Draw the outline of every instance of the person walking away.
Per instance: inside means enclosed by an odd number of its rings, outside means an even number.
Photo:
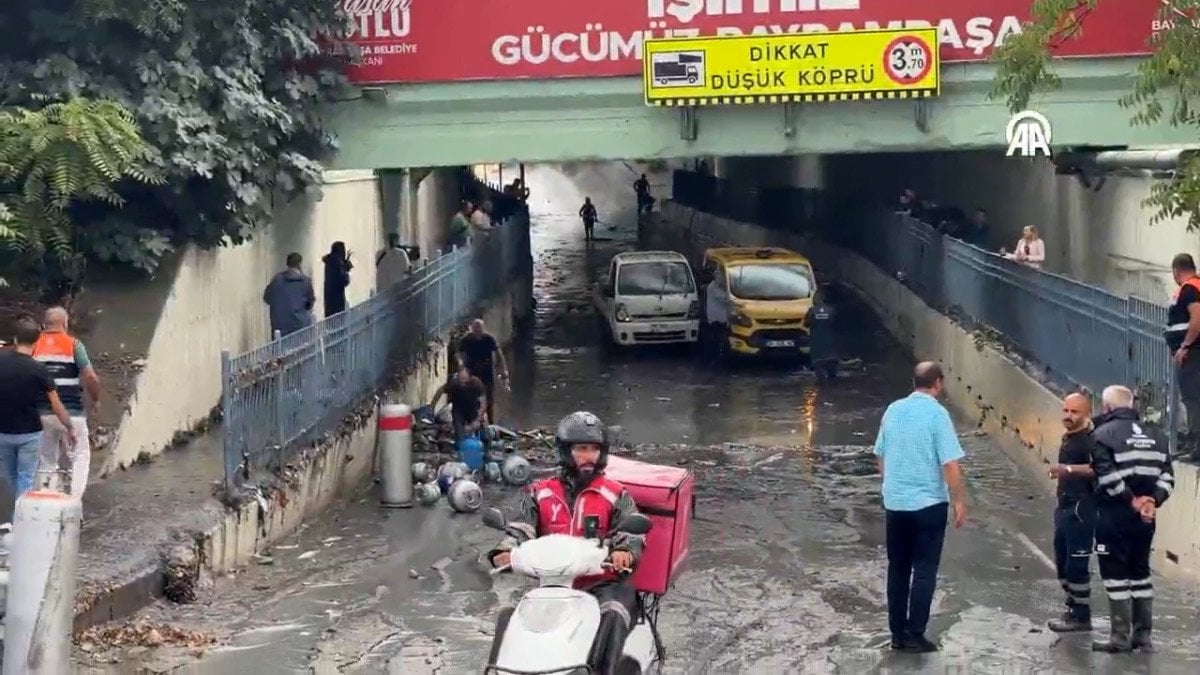
[[[644,172],[633,184],[633,188],[637,199],[638,214],[646,214],[651,213],[655,199],[650,193],[650,185]]]
[[[344,241],[335,241],[332,245],[330,251],[322,258],[324,265],[324,276],[323,289],[324,311],[327,318],[346,310],[347,306],[346,290],[350,282],[350,274],[353,269],[352,254],[348,253]]]
[[[461,366],[449,380],[437,389],[431,402],[431,407],[436,410],[438,402],[444,394],[452,408],[452,425],[456,442],[480,429],[487,423],[482,414],[486,407],[488,397],[484,385],[478,377],[472,376],[468,369]]]
[[[1164,335],[1176,367],[1180,397],[1185,409],[1188,429],[1183,450],[1191,461],[1200,461],[1200,349],[1195,348],[1200,336],[1200,282],[1193,257],[1186,253],[1180,253],[1173,258],[1171,268],[1173,277],[1178,287],[1172,302],[1168,309],[1167,326]]]
[[[4,474],[16,498],[30,490],[34,481],[43,434],[41,411],[44,402],[48,402],[49,407],[64,430],[65,439],[70,447],[75,447],[77,441],[71,418],[58,394],[54,379],[49,370],[31,355],[40,336],[40,329],[32,321],[22,320],[17,325],[12,339],[15,349],[0,351],[0,462],[3,466]]]
[[[597,210],[589,197],[585,197],[585,201],[579,211],[579,215],[583,221],[585,233],[585,241],[593,241],[593,232],[595,224],[598,218]]]
[[[492,423],[496,422],[494,411],[494,397],[496,365],[499,364],[500,376],[506,382],[509,378],[509,373],[503,352],[496,338],[485,331],[484,321],[476,319],[471,322],[467,333],[459,338],[457,347],[458,363],[466,367],[470,374],[478,378],[484,384],[486,395],[486,411],[488,420]]]
[[[554,533],[589,538],[611,537],[609,569],[602,574],[576,579],[574,586],[596,597],[601,616],[587,672],[615,674],[628,635],[638,614],[637,592],[628,573],[634,569],[644,549],[645,537],[612,530],[614,526],[639,511],[632,497],[622,485],[604,474],[611,444],[609,431],[594,413],[579,411],[562,418],[556,430],[555,441],[560,469],[559,474],[537,482],[523,492],[520,509],[523,516],[519,522],[510,523],[509,534],[486,556],[495,569],[510,565],[512,549],[532,539]]]
[[[42,332],[33,349],[32,356],[46,367],[53,378],[59,399],[70,417],[74,441],[68,442],[65,428],[50,408],[48,399],[41,408],[43,434],[41,450],[41,460],[56,468],[62,465],[61,458],[64,449],[70,465],[70,495],[81,499],[88,483],[91,451],[88,422],[88,415],[96,416],[101,392],[100,380],[91,363],[85,345],[68,332],[69,316],[65,307],[52,307],[45,312]],[[85,389],[90,409],[85,404]]]
[[[1025,226],[1022,236],[1018,241],[1013,252],[1009,253],[1001,248],[1001,254],[1005,257],[1019,262],[1034,269],[1040,269],[1045,259],[1045,250],[1044,241],[1040,238],[1037,228],[1033,226]]]
[[[1114,653],[1151,649],[1153,589],[1151,578],[1150,557],[1157,511],[1170,496],[1174,486],[1174,475],[1166,444],[1158,433],[1142,426],[1139,414],[1134,408],[1134,395],[1128,387],[1112,385],[1102,392],[1102,413],[1094,422],[1094,466],[1097,478],[1099,500],[1096,530],[1096,550],[1100,572],[1109,601],[1111,632],[1108,640],[1092,643],[1093,651]]]
[[[944,541],[949,502],[953,504],[954,526],[961,527],[966,518],[965,488],[959,462],[964,456],[949,413],[937,400],[944,390],[944,376],[941,366],[934,362],[921,362],[914,370],[914,391],[907,397],[891,403],[884,413],[874,448],[882,478],[882,493],[886,516],[886,544],[888,556],[887,597],[891,648],[920,653],[938,651],[938,646],[925,637]]]
[[[381,292],[394,288],[411,271],[412,263],[406,250],[401,248],[399,234],[390,232],[387,236],[388,243],[386,248],[378,254],[376,261],[377,267],[377,290]]]
[[[1061,617],[1047,622],[1050,630],[1059,633],[1091,630],[1090,583],[1089,563],[1092,553],[1096,517],[1095,488],[1095,473],[1092,466],[1095,442],[1092,437],[1092,406],[1088,397],[1080,393],[1072,393],[1064,398],[1062,404],[1062,421],[1066,432],[1060,444],[1057,462],[1049,468],[1049,476],[1057,480],[1057,506],[1054,516],[1054,549],[1056,574],[1065,594],[1066,613]]]
[[[811,366],[819,381],[836,379],[839,363],[837,348],[837,341],[834,329],[834,308],[828,301],[825,290],[818,293],[808,314],[810,357]]]
[[[311,279],[301,271],[302,257],[299,253],[293,252],[286,257],[286,269],[273,277],[264,290],[263,299],[269,308],[270,324],[272,336],[277,332],[285,336],[310,325],[313,321],[312,310],[315,304],[315,296]]]

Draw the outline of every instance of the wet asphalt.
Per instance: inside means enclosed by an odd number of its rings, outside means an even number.
[[[660,624],[667,648],[667,673],[1200,673],[1195,595],[1160,581],[1156,609],[1156,655],[1093,655],[1086,634],[1059,637],[1043,628],[1061,610],[1060,591],[1049,566],[1051,502],[1016,465],[960,417],[971,498],[970,520],[963,529],[948,532],[930,634],[943,645],[941,653],[922,656],[892,653],[887,647],[882,507],[870,444],[886,403],[907,393],[911,361],[862,308],[847,306],[839,315],[846,356],[862,359],[862,367],[827,385],[794,366],[742,366],[727,373],[680,349],[613,355],[601,348],[587,295],[613,253],[636,246],[630,167],[616,165],[529,169],[536,267],[536,317],[531,336],[512,352],[513,391],[497,402],[501,420],[523,427],[548,425],[572,410],[587,409],[624,428],[626,442],[647,444],[640,459],[689,466],[697,475],[698,497],[690,567],[663,602]],[[196,606],[150,608],[143,617],[209,632],[225,643],[198,656],[182,648],[125,653],[109,672],[322,673],[432,672],[417,655],[424,649],[441,649],[441,673],[480,672],[488,650],[494,613],[522,595],[522,579],[489,576],[479,558],[497,539],[475,516],[454,515],[444,503],[431,509],[383,510],[366,491],[275,547],[272,565],[258,565],[223,580]],[[585,194],[592,196],[605,223],[596,232],[607,240],[586,247],[576,212]],[[492,503],[514,504],[512,492],[489,489]]]

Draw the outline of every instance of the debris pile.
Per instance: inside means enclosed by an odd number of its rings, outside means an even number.
[[[217,638],[205,632],[189,630],[167,624],[152,622],[145,619],[137,619],[129,622],[102,624],[85,630],[77,637],[76,642],[81,650],[88,653],[119,647],[145,647],[150,648],[167,646],[182,647],[191,650],[201,650],[218,644]]]

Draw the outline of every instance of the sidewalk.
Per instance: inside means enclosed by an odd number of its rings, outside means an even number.
[[[128,615],[146,605],[161,593],[164,568],[168,553],[179,542],[194,547],[195,535],[217,524],[225,509],[212,495],[213,487],[223,476],[220,429],[214,428],[179,448],[166,451],[149,464],[134,466],[92,483],[84,494],[75,626],[76,630]]]

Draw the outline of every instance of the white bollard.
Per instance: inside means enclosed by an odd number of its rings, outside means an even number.
[[[9,583],[6,607],[3,675],[55,675],[72,672],[71,650],[81,518],[81,502],[67,494],[50,491],[31,491],[20,497],[14,510],[12,546],[9,552]]]
[[[413,416],[409,406],[401,404],[386,404],[381,407],[379,415],[379,428],[381,439],[381,460],[380,465],[383,493],[381,502],[384,507],[393,508],[409,508],[413,506],[412,439]]]

